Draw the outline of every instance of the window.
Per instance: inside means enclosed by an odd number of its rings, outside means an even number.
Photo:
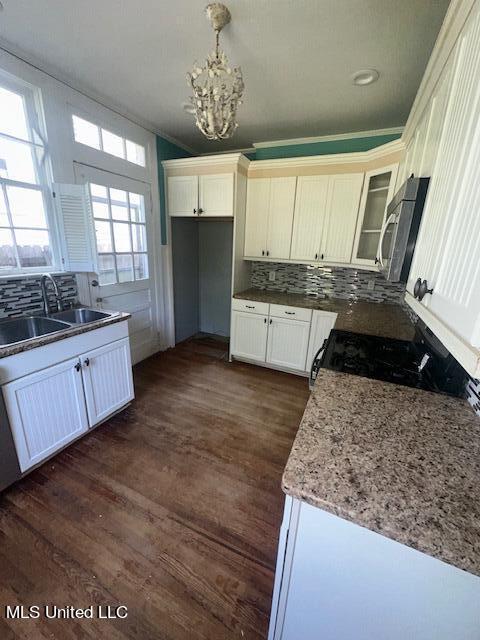
[[[106,285],[148,279],[148,264],[144,199],[143,195],[90,183],[90,191],[94,220],[98,258],[99,280],[99,285]]]
[[[138,165],[144,167],[146,163],[145,158],[145,148],[141,145],[117,135],[90,122],[73,114],[72,118],[75,141]]]
[[[43,164],[45,153],[44,145],[39,133],[34,102],[34,95],[32,91],[11,81],[0,78],[0,274],[24,271],[33,271],[53,265],[51,238],[45,202],[45,191],[47,184]]]

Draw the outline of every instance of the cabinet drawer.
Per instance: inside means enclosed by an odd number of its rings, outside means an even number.
[[[269,305],[268,303],[252,301],[233,298],[232,301],[232,309],[236,311],[250,312],[253,313],[265,315],[268,315],[269,311]]]
[[[311,321],[312,314],[312,310],[303,308],[272,304],[270,306],[270,316],[276,317],[280,317],[299,320],[309,322]]]

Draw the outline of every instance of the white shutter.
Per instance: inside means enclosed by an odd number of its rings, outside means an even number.
[[[88,185],[61,184],[57,183],[53,185],[54,197],[63,233],[62,243],[63,247],[63,257],[65,269],[75,272],[97,272],[97,266],[96,251],[94,238],[93,221]]]

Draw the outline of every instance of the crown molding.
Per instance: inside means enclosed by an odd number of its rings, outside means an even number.
[[[441,28],[438,35],[424,74],[411,109],[402,137],[407,145],[414,133],[420,121],[434,91],[445,66],[469,16],[477,0],[451,0]]]
[[[338,164],[353,164],[371,161],[384,157],[396,152],[404,151],[405,145],[401,139],[398,139],[364,152],[344,153],[298,157],[286,158],[267,160],[257,160],[249,162],[249,173],[257,170],[299,167],[316,166],[322,166]]]
[[[402,134],[405,127],[393,127],[391,128],[379,129],[375,130],[361,131],[346,133],[313,137],[309,137],[271,141],[253,143],[254,149],[308,144],[351,139],[380,136],[392,134]]]
[[[204,157],[218,155],[224,155],[236,153],[244,154],[251,153],[255,153],[255,147],[251,147],[247,148],[242,148],[225,151],[217,151],[200,153],[199,156]]]
[[[78,93],[136,125],[158,136],[190,153],[196,155],[198,151],[186,145],[182,142],[160,130],[155,124],[131,112],[105,96],[97,93],[83,86],[79,83],[75,83],[59,70],[41,61],[41,63],[30,54],[2,38],[0,38],[0,52],[2,52],[42,74]]]
[[[222,154],[197,156],[189,158],[174,159],[161,161],[165,169],[172,168],[177,169],[204,166],[210,166],[231,164],[235,164],[246,169],[252,163],[241,153],[226,153]]]

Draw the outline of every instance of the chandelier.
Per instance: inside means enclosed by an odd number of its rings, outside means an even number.
[[[240,67],[233,68],[229,66],[226,54],[219,48],[219,34],[223,27],[231,21],[231,15],[227,7],[220,3],[212,3],[207,6],[205,10],[215,32],[215,49],[207,58],[203,67],[195,63],[192,72],[187,74],[187,79],[193,90],[193,95],[190,99],[192,110],[196,120],[196,125],[207,138],[213,140],[230,138],[238,126],[236,119],[237,108],[240,104],[244,88],[242,73]]]

